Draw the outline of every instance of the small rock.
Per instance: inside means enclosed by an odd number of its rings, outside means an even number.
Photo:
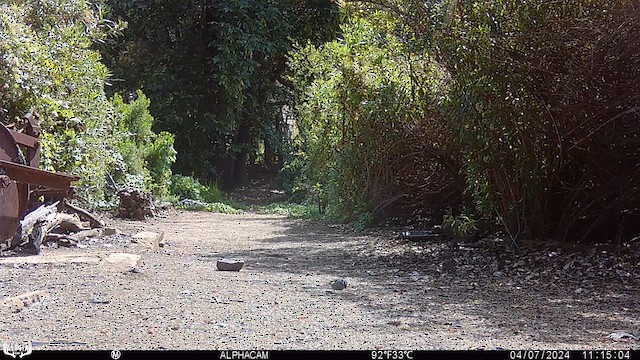
[[[81,241],[85,239],[90,238],[100,237],[104,235],[104,229],[102,228],[97,228],[95,229],[85,230],[78,232],[73,235],[74,239]]]
[[[115,235],[117,234],[117,230],[113,228],[108,228],[104,227],[106,228],[102,228],[102,235],[106,236],[110,236]]]
[[[111,301],[107,299],[96,298],[92,300],[92,303],[97,304],[109,304]]]
[[[244,264],[244,261],[240,260],[226,259],[221,259],[217,261],[217,266],[218,270],[223,271],[240,271]]]
[[[133,268],[136,268],[139,264],[142,255],[131,254],[125,253],[114,253],[101,260],[100,266],[111,270],[120,271],[129,271]]]
[[[346,288],[349,284],[349,281],[346,279],[336,279],[332,281],[331,280],[330,284],[333,290],[342,290]]]
[[[608,338],[612,339],[615,341],[622,341],[622,342],[635,340],[639,339],[637,337],[627,332],[623,331],[616,331],[608,335]]]
[[[577,294],[580,294],[585,291],[584,290],[583,288],[577,288],[574,292]]]

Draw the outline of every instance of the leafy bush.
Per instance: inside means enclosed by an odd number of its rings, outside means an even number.
[[[239,214],[243,212],[243,211],[232,206],[221,202],[207,203],[199,201],[193,200],[185,200],[178,202],[177,207],[184,210],[197,211],[203,211],[220,213],[229,214]]]
[[[317,195],[327,196],[327,217],[346,222],[369,223],[369,217],[379,217],[392,212],[407,215],[415,211],[434,211],[442,213],[446,207],[460,204],[464,183],[459,176],[460,152],[448,129],[446,117],[440,114],[436,105],[443,99],[444,71],[423,51],[418,53],[400,37],[404,29],[401,21],[377,12],[366,17],[354,16],[342,27],[343,38],[319,47],[308,46],[299,50],[293,57],[294,80],[300,88],[299,103],[301,143],[304,150],[299,157],[307,164],[299,181],[309,188],[319,187],[323,191],[308,191],[313,198]]]
[[[172,172],[171,167],[176,158],[176,152],[173,147],[174,135],[164,132],[156,135],[152,130],[154,119],[149,112],[150,100],[139,90],[134,94],[130,94],[130,101],[126,104],[121,95],[115,94],[112,101],[117,119],[117,134],[118,138],[116,145],[120,155],[117,159],[114,169],[117,181],[126,185],[152,191],[154,195],[163,197],[168,195]]]
[[[461,237],[469,235],[474,231],[478,230],[477,221],[471,217],[465,214],[461,214],[454,216],[450,209],[443,217],[442,227],[457,236]]]
[[[309,184],[320,183],[329,195],[329,212],[351,221],[361,214],[424,208],[445,214],[443,210],[452,207],[444,221],[454,227],[474,225],[475,214],[459,215],[471,200],[480,221],[503,225],[512,238],[595,240],[630,238],[640,230],[640,168],[639,73],[640,51],[640,9],[634,1],[591,0],[542,2],[533,0],[449,1],[428,1],[403,0],[393,3],[384,0],[375,2],[359,2],[345,6],[348,17],[343,29],[343,39],[317,47],[307,46],[294,55],[295,82],[300,86],[301,131],[308,161],[302,180]]]
[[[176,174],[171,177],[170,193],[175,196],[180,200],[188,199],[200,201],[207,203],[213,203],[223,201],[223,193],[214,182],[206,185],[201,183],[200,181],[190,176],[185,176]]]
[[[637,85],[640,81],[640,8],[631,1],[588,0],[573,2],[554,2],[493,0],[460,2],[452,13],[450,26],[437,43],[442,63],[454,79],[448,104],[452,128],[464,146],[465,170],[471,196],[482,214],[503,224],[514,238],[536,238],[613,240],[634,229],[631,225],[638,222],[640,171],[638,160],[640,155],[639,126],[640,91]]]
[[[320,218],[319,214],[313,206],[293,203],[284,202],[282,203],[276,203],[262,206],[257,209],[257,212],[261,214],[269,214],[286,215],[292,218],[303,218],[307,219],[314,218]]]
[[[80,176],[81,180],[76,184],[78,197],[93,204],[104,196],[105,172],[116,157],[113,140],[114,121],[113,110],[104,92],[104,83],[108,73],[97,52],[91,49],[91,42],[106,37],[111,30],[118,30],[118,25],[102,19],[99,11],[83,0],[45,1],[26,0],[18,2],[2,2],[0,7],[0,120],[4,123],[11,123],[20,118],[27,112],[38,112],[43,130],[41,164],[44,169],[70,172]]]

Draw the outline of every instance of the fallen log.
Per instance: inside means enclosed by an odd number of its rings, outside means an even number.
[[[87,211],[79,207],[75,206],[71,204],[65,200],[64,203],[64,207],[71,212],[78,214],[80,217],[86,221],[89,221],[91,228],[99,228],[104,227],[104,223],[95,217]]]
[[[76,214],[53,213],[48,216],[46,220],[47,224],[46,231],[48,233],[54,232],[60,234],[69,233],[73,233],[81,231],[86,229],[83,225],[78,215]]]
[[[23,220],[21,220],[18,230],[11,240],[10,243],[9,249],[13,249],[21,245],[26,251],[39,254],[41,245],[46,233],[47,217],[51,214],[57,212],[57,206],[60,202],[56,202],[49,205],[43,205],[25,216]]]

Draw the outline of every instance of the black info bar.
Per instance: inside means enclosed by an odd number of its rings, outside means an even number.
[[[166,359],[172,359],[185,360],[189,359],[266,360],[346,359],[363,360],[411,360],[434,359],[471,359],[522,360],[625,360],[640,359],[640,351],[636,350],[486,350],[452,351],[396,350],[358,350],[354,351],[332,350],[327,351],[269,350],[248,350],[180,351],[165,350],[157,351],[137,351],[121,350],[99,351],[35,351],[27,353],[5,351],[0,358],[29,359],[87,359],[122,360],[150,358],[155,360]]]

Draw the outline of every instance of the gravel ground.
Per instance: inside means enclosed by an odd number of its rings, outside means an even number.
[[[597,256],[592,263],[576,261],[571,253],[544,249],[529,253],[517,261],[503,263],[499,255],[491,255],[478,248],[455,247],[449,242],[412,243],[398,238],[388,231],[364,234],[336,226],[273,215],[242,214],[237,215],[185,212],[143,222],[109,220],[109,224],[130,235],[140,230],[165,231],[166,246],[156,253],[129,242],[127,237],[115,236],[85,242],[86,248],[44,249],[40,256],[55,254],[105,255],[116,252],[142,254],[141,263],[133,272],[80,263],[0,265],[0,299],[35,290],[47,290],[45,298],[17,313],[5,313],[0,319],[0,342],[31,340],[35,349],[451,349],[585,349],[589,348],[640,349],[639,342],[616,342],[606,336],[617,330],[634,331],[640,324],[640,295],[637,257],[611,258],[621,266],[613,276],[607,269],[581,276],[603,260]],[[240,258],[247,262],[240,272],[217,272],[215,264],[218,258]],[[349,288],[334,292],[328,282],[341,276],[350,280]]]

